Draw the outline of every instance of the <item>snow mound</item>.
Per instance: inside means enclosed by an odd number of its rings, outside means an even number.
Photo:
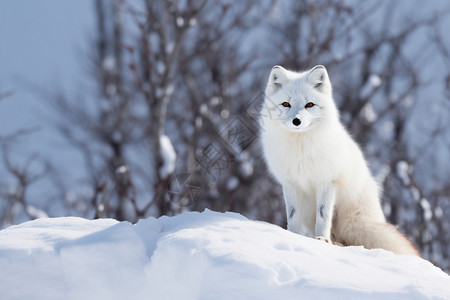
[[[262,222],[252,221],[238,214],[206,211],[202,213],[191,212],[174,217],[148,218],[134,225],[109,219],[89,220],[73,217],[35,220],[0,231],[0,299],[300,299],[440,299],[450,299],[450,277],[427,261],[411,256],[398,256],[383,250],[367,250],[360,247],[339,247],[289,232],[277,226]]]

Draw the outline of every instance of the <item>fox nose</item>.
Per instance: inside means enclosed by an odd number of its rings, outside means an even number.
[[[302,123],[301,122],[298,118],[294,118],[296,119],[293,119],[292,123],[296,126],[298,126]]]

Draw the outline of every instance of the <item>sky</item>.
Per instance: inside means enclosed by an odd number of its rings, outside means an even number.
[[[26,136],[14,151],[19,160],[35,151],[45,158],[50,157],[59,165],[68,165],[75,159],[80,159],[75,153],[70,151],[52,125],[52,120],[47,116],[48,106],[44,101],[45,94],[40,90],[49,91],[63,89],[69,93],[74,93],[85,73],[84,64],[82,57],[83,49],[88,43],[87,39],[94,25],[94,2],[89,0],[65,1],[51,0],[27,1],[1,0],[0,5],[0,93],[12,91],[12,96],[0,102],[0,136],[6,136],[19,130],[32,128],[37,130],[32,134]]]

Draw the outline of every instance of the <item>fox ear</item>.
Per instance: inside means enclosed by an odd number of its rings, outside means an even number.
[[[282,67],[277,65],[273,67],[271,72],[269,78],[266,90],[266,95],[271,95],[280,89],[285,84],[288,82],[287,73],[286,75],[287,70]]]
[[[316,89],[320,92],[329,95],[331,95],[332,90],[331,85],[327,71],[325,67],[321,65],[317,65],[310,70],[307,80],[309,84],[310,84]]]

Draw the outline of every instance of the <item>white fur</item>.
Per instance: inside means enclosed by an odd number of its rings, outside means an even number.
[[[282,184],[288,218],[288,229],[299,234],[332,241],[346,245],[362,245],[368,248],[383,248],[398,254],[420,255],[414,247],[394,226],[387,224],[380,205],[378,186],[371,174],[361,151],[340,122],[337,109],[332,98],[332,90],[326,69],[322,66],[317,66],[307,72],[299,73],[286,70],[278,65],[272,69],[266,91],[266,96],[260,119],[262,143],[267,164],[274,177]],[[312,108],[304,108],[308,102],[315,103]],[[291,107],[283,107],[282,102],[288,102]],[[296,118],[302,122],[296,125],[292,122]]]

